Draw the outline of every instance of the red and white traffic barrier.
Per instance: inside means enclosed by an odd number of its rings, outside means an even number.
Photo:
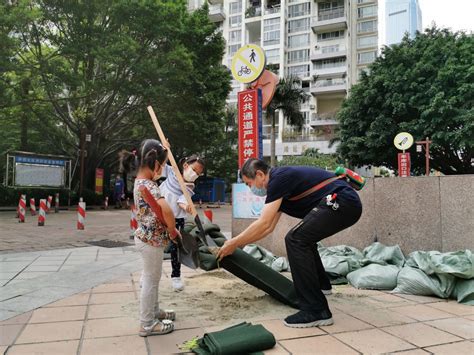
[[[104,210],[107,210],[108,208],[108,198],[109,200],[108,196],[106,196],[104,202]]]
[[[30,211],[32,216],[35,216],[36,215],[36,211],[35,200],[34,198],[30,198]]]
[[[78,208],[77,213],[78,211],[77,229],[80,230],[84,230],[85,221],[86,211],[86,203],[84,202],[79,202],[78,204]]]
[[[208,209],[204,210],[204,224],[212,224],[213,222],[213,214],[212,210]]]
[[[134,231],[138,228],[138,223],[136,217],[136,209],[133,203],[131,206],[131,207],[130,228],[133,235]]]
[[[47,200],[47,204],[46,213],[49,213],[51,208],[52,200],[53,197],[52,196],[48,196]]]
[[[55,213],[58,213],[59,211],[59,193],[56,193],[55,196]]]
[[[22,194],[19,201],[18,210],[18,216],[20,224],[25,222],[26,208],[26,195],[24,195]]]
[[[46,203],[46,199],[40,199],[39,211],[38,222],[38,226],[44,226],[45,224],[46,214],[46,210],[47,206]]]

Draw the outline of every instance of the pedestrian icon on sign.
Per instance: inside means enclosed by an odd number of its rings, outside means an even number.
[[[254,51],[254,49],[251,49],[250,59],[250,63],[253,62],[255,62],[255,58],[256,54]]]

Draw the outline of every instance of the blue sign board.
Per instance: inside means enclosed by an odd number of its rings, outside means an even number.
[[[261,197],[256,195],[252,193],[250,189],[246,184],[242,183],[236,183],[232,185],[232,200],[233,218],[258,218],[261,214],[265,201],[265,197]]]
[[[15,162],[18,163],[35,164],[46,165],[65,166],[66,161],[62,160],[55,159],[49,158],[43,158],[24,156],[15,156]]]

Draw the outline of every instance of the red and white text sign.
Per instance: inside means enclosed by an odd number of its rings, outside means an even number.
[[[398,153],[398,164],[399,176],[402,177],[409,177],[410,175],[410,153]]]
[[[262,148],[260,143],[261,125],[261,94],[258,89],[252,89],[238,92],[238,136],[239,170],[248,158],[260,158]]]

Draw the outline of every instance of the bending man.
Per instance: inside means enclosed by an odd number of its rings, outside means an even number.
[[[331,172],[319,168],[307,167],[279,167],[270,169],[264,161],[252,158],[246,161],[241,170],[242,178],[254,194],[267,197],[260,218],[255,221],[239,235],[225,242],[217,255],[220,259],[233,253],[235,249],[260,240],[273,231],[282,212],[302,220],[287,233],[285,242],[293,280],[300,307],[300,311],[284,319],[285,326],[301,328],[334,324],[325,295],[331,293],[331,284],[326,274],[317,250],[317,242],[355,224],[361,216],[362,206],[358,195],[348,183]]]

